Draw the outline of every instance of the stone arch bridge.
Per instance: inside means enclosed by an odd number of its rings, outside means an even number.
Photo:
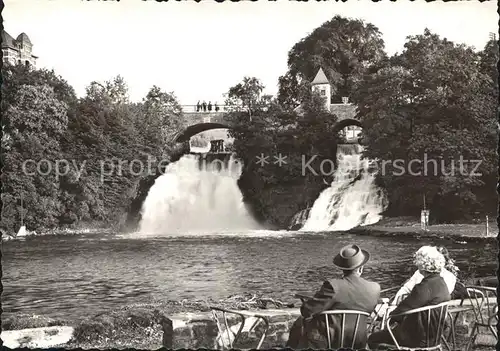
[[[184,117],[187,123],[185,128],[174,135],[173,140],[178,143],[188,142],[191,137],[197,134],[208,130],[225,128],[230,129],[233,122],[226,118],[227,112],[223,111],[211,112],[206,112],[184,112]],[[338,119],[335,129],[337,132],[347,127],[362,127],[361,122],[356,117],[356,106],[352,104],[332,104],[330,108],[331,112],[337,115]],[[193,106],[189,105],[187,109],[184,105],[183,108],[184,111],[193,111]]]

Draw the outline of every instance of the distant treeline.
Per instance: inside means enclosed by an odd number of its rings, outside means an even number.
[[[30,230],[41,230],[68,225],[99,225],[110,226],[118,224],[124,220],[126,209],[134,195],[138,181],[143,176],[138,170],[128,166],[134,160],[139,160],[145,164],[154,158],[158,161],[169,156],[169,137],[181,128],[183,123],[181,107],[173,93],[164,92],[156,86],[152,87],[141,103],[131,103],[128,99],[127,87],[121,76],[103,83],[91,82],[83,98],[77,98],[73,89],[65,80],[53,72],[42,69],[37,70],[21,64],[15,66],[4,64],[2,90],[3,131],[2,146],[2,212],[1,229],[7,233],[16,232],[20,225],[22,214],[25,226]],[[123,166],[120,173],[117,165],[120,160]],[[59,176],[55,173],[56,165],[60,168]]]

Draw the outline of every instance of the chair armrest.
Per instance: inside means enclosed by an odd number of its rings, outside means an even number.
[[[393,315],[390,317],[395,317],[407,315],[420,312],[427,310],[432,309],[439,307],[446,306],[449,304],[449,301],[447,301],[439,304],[426,306],[421,307],[410,310]]]
[[[494,296],[497,296],[497,288],[495,287],[480,286],[476,285],[472,285],[470,286],[465,286],[466,289],[473,289],[478,291],[485,292],[493,293]]]
[[[390,326],[391,319],[395,316],[393,316],[388,315],[385,321],[386,327],[386,328],[390,335],[393,341],[393,342],[397,349],[400,349],[400,346],[394,335]]]

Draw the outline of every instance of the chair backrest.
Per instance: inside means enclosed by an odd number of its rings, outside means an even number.
[[[324,315],[325,319],[328,348],[333,349],[332,345],[333,339],[331,334],[330,321],[330,317],[339,316],[341,320],[340,323],[340,339],[337,339],[340,344],[340,348],[349,347],[353,350],[355,345],[359,327],[359,322],[361,317],[367,318],[371,315],[367,312],[352,310],[331,310],[329,311],[324,311],[319,315]],[[346,318],[347,314],[348,315],[356,316],[355,327],[352,335],[345,335]],[[351,337],[352,336],[352,340],[351,345],[344,345],[344,341],[347,337]]]
[[[488,325],[489,322],[494,314],[494,309],[497,304],[496,298],[497,296],[496,288],[491,287],[477,286],[468,286],[466,287],[468,299],[473,309],[474,314],[477,322],[483,325]],[[491,301],[492,298],[494,302]]]
[[[395,337],[390,327],[391,320],[395,317],[412,315],[413,314],[418,314],[422,315],[422,321],[426,324],[424,325],[425,329],[426,343],[425,347],[429,348],[434,347],[440,345],[441,339],[442,334],[445,326],[445,322],[447,317],[448,307],[449,301],[447,301],[436,305],[432,305],[410,310],[396,315],[392,315],[387,318],[387,328],[395,344],[399,350],[400,346]],[[431,314],[435,312],[436,316],[439,311],[439,316],[437,322],[437,326],[432,326],[431,319]],[[432,339],[430,336],[434,330],[436,328],[434,337]]]
[[[223,349],[234,349],[234,346],[241,336],[243,331],[252,332],[262,322],[265,324],[259,341],[256,347],[252,345],[252,349],[260,349],[267,334],[269,324],[266,318],[257,314],[246,314],[236,311],[210,306],[213,318],[217,324],[218,332],[218,336],[215,342]],[[232,316],[234,321],[234,317],[239,317],[240,323],[231,325],[228,320],[228,315]],[[246,319],[254,319],[254,320],[251,326],[245,325]],[[224,328],[222,326],[221,319],[223,320]],[[219,317],[220,314],[222,318]]]
[[[218,337],[216,341],[222,349],[233,349],[233,346],[236,341],[236,337],[240,334],[243,328],[244,324],[240,323],[238,330],[235,334],[228,321],[228,314],[236,315],[241,318],[243,318],[239,315],[226,310],[213,307],[211,307],[212,316],[215,321],[217,325],[218,331]],[[223,329],[220,319],[224,320],[223,321],[224,327]],[[222,314],[221,319],[218,315],[218,313]]]

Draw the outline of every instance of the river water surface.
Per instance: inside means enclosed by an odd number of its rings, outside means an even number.
[[[385,288],[401,284],[413,271],[411,256],[420,246],[427,244],[445,244],[463,272],[473,272],[477,277],[496,274],[497,249],[494,243],[474,243],[462,244],[449,241],[425,241],[407,238],[380,238],[331,232],[327,233],[281,232],[255,231],[246,233],[232,234],[161,237],[131,237],[115,234],[96,234],[36,237],[25,241],[12,241],[3,243],[3,290],[2,301],[4,318],[17,313],[26,313],[70,320],[77,320],[126,305],[158,300],[202,299],[206,298],[221,299],[233,294],[259,292],[289,302],[298,302],[292,297],[296,291],[315,291],[323,279],[335,277],[339,273],[331,263],[333,255],[345,244],[356,243],[371,253],[371,259],[365,269],[364,277],[378,282]]]

